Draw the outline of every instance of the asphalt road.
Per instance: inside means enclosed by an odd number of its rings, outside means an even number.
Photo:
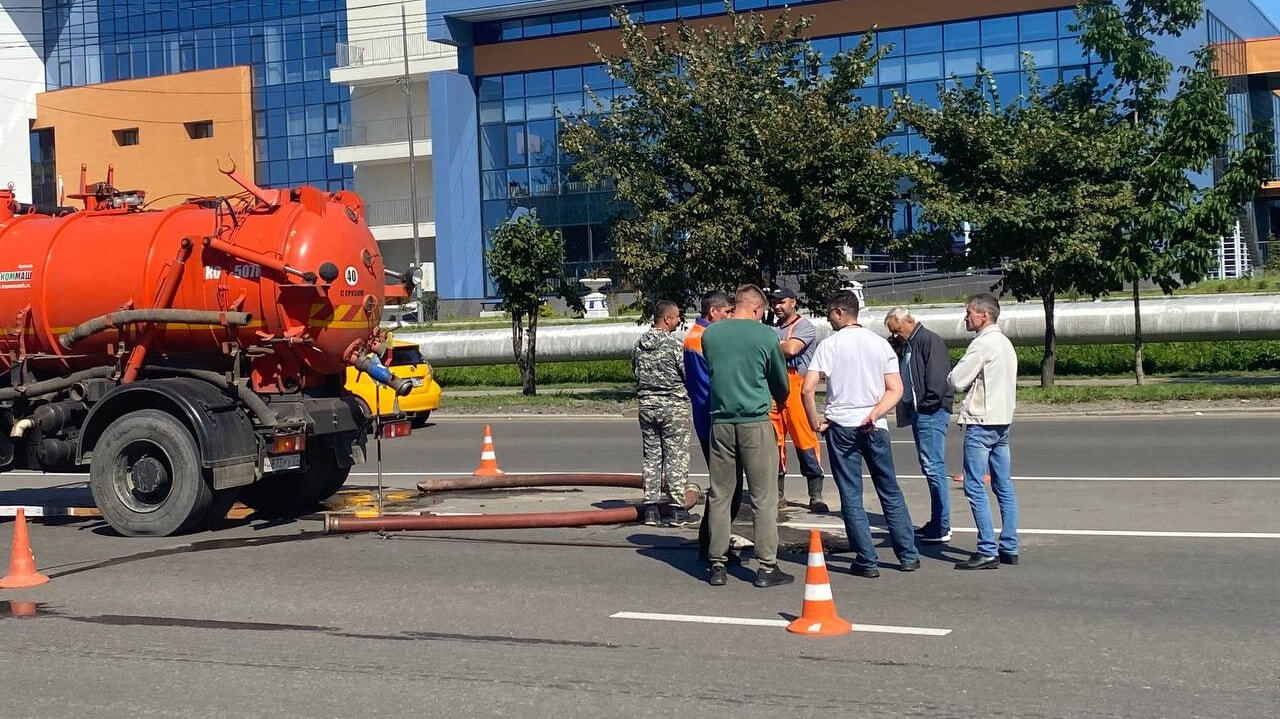
[[[837,638],[798,638],[777,627],[610,618],[620,611],[774,620],[801,610],[802,585],[762,590],[750,586],[751,567],[734,571],[723,589],[703,584],[689,532],[632,525],[580,529],[324,536],[316,520],[232,522],[226,529],[177,538],[124,540],[95,520],[32,522],[31,537],[39,568],[54,579],[40,588],[0,591],[0,717],[516,716],[668,716],[1175,717],[1271,717],[1280,713],[1280,630],[1277,626],[1280,472],[1274,467],[1280,415],[1242,413],[1174,417],[1029,419],[1014,426],[1014,467],[1022,513],[1023,564],[982,573],[950,570],[973,547],[972,521],[958,487],[952,490],[955,539],[946,550],[927,550],[921,572],[896,573],[891,550],[882,547],[883,575],[873,581],[848,575],[849,554],[827,556],[839,613],[858,624],[951,630],[944,636],[861,632]],[[636,471],[641,456],[635,419],[492,419],[500,465],[518,471]],[[409,488],[428,472],[469,472],[477,463],[483,420],[442,420],[412,437],[384,443],[384,482]],[[609,497],[630,498],[628,490],[465,493],[436,501],[436,511],[579,508]],[[79,477],[0,475],[0,505],[77,494]],[[895,430],[897,463],[917,523],[926,516],[927,497],[908,435]],[[838,519],[792,508],[788,537],[815,523],[839,537]],[[11,617],[17,601],[36,602],[35,618]],[[782,565],[803,577],[803,554],[790,553]],[[351,486],[375,483],[371,467],[361,467]],[[959,434],[949,459],[958,472]],[[695,450],[692,472],[705,472]]]

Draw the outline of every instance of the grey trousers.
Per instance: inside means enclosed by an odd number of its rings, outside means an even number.
[[[719,423],[713,425],[711,441],[710,480],[706,510],[710,532],[708,555],[712,564],[724,563],[727,559],[731,529],[730,509],[737,481],[737,466],[741,463],[754,509],[754,553],[762,568],[775,567],[778,538],[777,529],[777,479],[778,457],[776,439],[773,427],[766,417],[759,422],[735,424]]]

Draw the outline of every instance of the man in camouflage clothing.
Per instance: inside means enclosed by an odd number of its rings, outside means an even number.
[[[683,506],[688,480],[688,448],[691,432],[691,415],[690,402],[684,382],[683,346],[671,333],[681,325],[680,308],[674,302],[663,300],[655,304],[653,326],[637,340],[632,353],[632,366],[636,381],[643,449],[644,524],[659,525],[658,504],[661,498],[664,479],[672,509],[668,522],[670,526],[681,526],[692,523],[693,518]]]

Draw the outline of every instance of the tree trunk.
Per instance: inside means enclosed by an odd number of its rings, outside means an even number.
[[[522,313],[515,311],[511,311],[512,333],[512,340],[513,352],[515,360],[522,382],[523,383],[526,372],[527,360],[524,350],[524,330]]]
[[[536,395],[536,337],[538,317],[538,307],[534,306],[529,314],[528,337],[526,356],[526,371],[523,376],[523,395],[528,396]]]
[[[1055,299],[1052,285],[1044,291],[1042,297],[1045,319],[1045,328],[1044,351],[1041,368],[1041,387],[1046,389],[1054,387],[1056,353],[1056,334],[1054,313],[1055,305]]]
[[[1141,386],[1144,382],[1143,351],[1143,346],[1139,289],[1138,282],[1135,278],[1133,282],[1133,295],[1135,328],[1134,333],[1135,383]]]

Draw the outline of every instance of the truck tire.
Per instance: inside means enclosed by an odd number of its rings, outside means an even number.
[[[126,536],[166,536],[194,530],[206,520],[213,493],[201,466],[198,448],[192,435],[178,419],[162,411],[147,409],[127,413],[108,426],[94,447],[90,470],[90,485],[96,504],[105,520],[117,531]]]
[[[414,428],[422,428],[427,425],[431,414],[431,410],[426,410],[414,415],[411,421],[411,426]]]
[[[242,488],[239,499],[245,505],[259,512],[271,515],[284,515],[295,514],[313,507],[337,492],[348,478],[351,467],[338,465],[330,445],[316,440],[306,450],[306,470],[273,473],[255,484]]]

